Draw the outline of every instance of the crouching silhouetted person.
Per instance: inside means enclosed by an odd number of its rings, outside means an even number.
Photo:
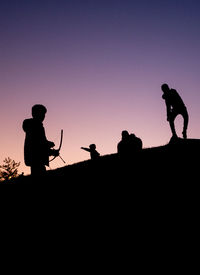
[[[121,140],[118,144],[117,147],[117,151],[120,158],[125,159],[130,155],[129,144],[129,135],[128,131],[124,130],[123,132],[122,130],[121,136]]]
[[[127,160],[132,159],[135,155],[137,153],[141,151],[142,149],[142,140],[134,135],[135,134],[129,134],[128,131],[124,130],[123,132],[122,130],[122,138],[120,142],[118,143],[117,147],[117,151],[120,158],[120,159]]]
[[[82,147],[80,148],[86,151],[90,152],[90,154],[91,160],[95,160],[99,158],[100,155],[98,151],[97,153],[96,146],[95,144],[92,144],[88,147],[90,148]]]
[[[131,154],[133,154],[141,151],[142,149],[143,143],[142,145],[142,140],[138,137],[134,136],[136,135],[132,133],[132,134],[129,135],[130,148]]]
[[[37,104],[32,107],[32,118],[23,120],[23,129],[26,135],[25,137],[24,152],[24,159],[26,166],[30,166],[31,170],[31,176],[40,176],[45,175],[46,170],[45,166],[49,166],[49,156],[56,156],[59,154],[58,150],[50,149],[56,145],[52,142],[47,140],[44,127],[43,128],[43,123],[47,110],[45,106]]]

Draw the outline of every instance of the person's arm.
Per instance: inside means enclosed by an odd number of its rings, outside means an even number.
[[[164,94],[163,94],[162,98],[165,100],[166,108],[167,117],[167,121],[169,121],[171,113],[171,104],[169,102],[168,95]]]
[[[166,101],[166,107],[167,117],[167,121],[169,121],[171,113],[171,104],[170,106],[169,102]]]
[[[59,156],[59,150],[53,149],[49,149],[49,156]]]
[[[49,141],[47,140],[48,147],[51,148],[55,146],[54,142]]]
[[[90,149],[88,148],[82,147],[80,148],[86,151],[90,152]]]

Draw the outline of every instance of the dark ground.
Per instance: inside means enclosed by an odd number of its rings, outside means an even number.
[[[181,139],[174,143],[158,147],[143,149],[141,153],[126,161],[120,160],[116,154],[103,156],[96,162],[89,160],[47,172],[47,177],[33,180],[28,176],[16,180],[13,185],[15,192],[15,207],[23,200],[23,207],[21,211],[27,213],[24,217],[25,224],[28,216],[37,221],[37,230],[45,236],[48,244],[52,245],[52,238],[55,245],[63,245],[66,251],[70,246],[70,256],[77,252],[88,257],[89,264],[97,262],[96,269],[104,260],[117,267],[123,261],[122,269],[124,274],[128,262],[134,271],[136,267],[140,270],[157,271],[160,275],[166,271],[173,272],[184,270],[190,274],[198,260],[199,234],[199,166],[200,140],[194,139],[183,140]],[[31,227],[36,224],[31,222]],[[91,250],[88,255],[87,249]]]
[[[32,185],[40,187],[59,188],[73,189],[79,188],[84,190],[88,187],[96,190],[104,188],[107,189],[118,188],[125,192],[126,189],[151,190],[151,192],[154,188],[167,191],[169,187],[175,189],[181,186],[180,191],[185,186],[195,189],[196,185],[198,185],[199,171],[200,140],[196,139],[188,139],[186,140],[180,139],[177,141],[163,146],[143,149],[142,152],[135,154],[132,158],[123,160],[119,158],[117,154],[108,155],[100,157],[100,159],[95,161],[89,160],[78,163],[53,170],[48,171],[46,177],[33,179],[29,176],[20,177],[13,182],[19,185]]]

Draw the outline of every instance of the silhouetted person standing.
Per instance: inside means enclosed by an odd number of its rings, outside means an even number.
[[[100,155],[99,152],[96,151],[96,145],[94,144],[92,144],[88,147],[90,148],[82,147],[80,148],[86,151],[90,152],[91,160],[95,160],[99,158]]]
[[[184,121],[183,126],[183,130],[182,134],[185,139],[187,138],[187,134],[188,120],[189,118],[187,110],[185,105],[182,99],[178,93],[175,89],[170,89],[168,85],[167,84],[163,84],[161,87],[163,94],[162,98],[165,100],[167,112],[167,121],[169,121],[170,127],[172,132],[173,138],[177,138],[177,136],[174,123],[175,119],[179,114],[182,115]]]
[[[49,167],[49,156],[53,155],[55,156],[59,155],[58,150],[50,149],[56,145],[52,142],[47,140],[44,127],[43,128],[43,123],[47,110],[45,106],[37,104],[32,107],[32,118],[23,120],[23,128],[26,134],[25,138],[24,151],[24,159],[26,165],[31,167],[31,176],[40,176],[45,174],[46,170],[45,165]]]

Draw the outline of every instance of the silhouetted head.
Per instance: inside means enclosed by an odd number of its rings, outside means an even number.
[[[88,147],[92,150],[95,150],[96,149],[96,145],[94,144],[92,144]]]
[[[121,136],[122,134],[122,139],[127,139],[129,136],[129,134],[127,130],[123,130],[125,131],[122,131]]]
[[[162,84],[161,88],[164,93],[169,91],[170,90],[168,84],[164,83],[165,84]]]
[[[135,139],[136,138],[135,134],[131,133],[129,136],[130,138]]]
[[[45,116],[45,115],[47,111],[46,107],[40,104],[37,104],[33,106],[32,109],[32,116],[33,118],[38,120],[42,122],[44,120]]]

